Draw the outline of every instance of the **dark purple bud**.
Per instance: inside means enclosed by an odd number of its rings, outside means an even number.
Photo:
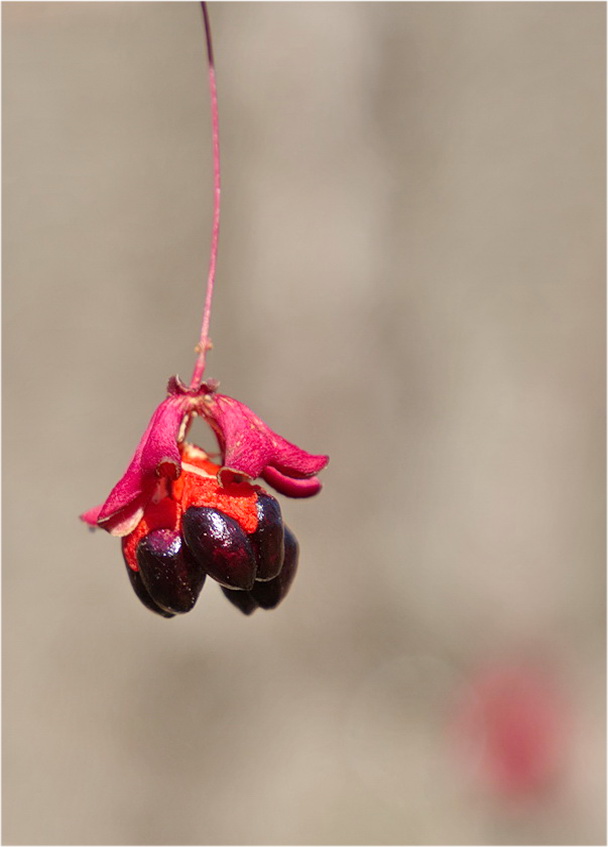
[[[275,498],[270,495],[258,493],[257,501],[258,527],[249,537],[250,542],[253,549],[257,564],[256,581],[269,581],[278,575],[282,567],[284,554],[284,538],[283,523],[279,504]]]
[[[296,573],[298,561],[299,547],[297,540],[286,525],[284,531],[284,559],[282,568],[278,576],[267,582],[256,582],[250,593],[261,608],[268,609],[275,608],[285,597],[288,592]]]
[[[190,611],[196,603],[206,577],[205,571],[189,552],[178,532],[167,529],[159,529],[151,532],[141,540],[137,548],[137,560],[142,580],[153,601],[167,611],[175,613],[184,613]]]
[[[182,523],[184,538],[191,553],[205,571],[214,579],[226,587],[248,590],[253,586],[256,572],[255,557],[247,536],[237,521],[217,510],[207,507],[196,507],[192,506],[185,512]]]
[[[253,597],[250,591],[247,591],[228,589],[222,586],[222,590],[227,599],[241,611],[246,615],[252,614],[258,607],[258,603]]]
[[[127,565],[127,571],[132,586],[137,596],[144,606],[150,610],[166,618],[170,618],[174,617],[174,613],[168,611],[159,606],[152,598],[149,593],[144,584],[139,571],[135,571]]]

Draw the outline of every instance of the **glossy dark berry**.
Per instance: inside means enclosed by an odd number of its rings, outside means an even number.
[[[256,569],[255,557],[247,536],[237,521],[213,508],[192,506],[185,512],[182,523],[183,533],[186,544],[195,559],[208,574],[222,585],[229,588],[250,589],[254,584]]]
[[[256,580],[261,581],[271,580],[279,574],[283,563],[284,551],[284,536],[283,523],[279,504],[275,498],[268,494],[259,493],[257,499],[258,527],[249,537],[256,559],[257,567]]]
[[[278,576],[268,582],[256,582],[251,592],[252,597],[262,609],[274,609],[286,596],[295,576],[298,562],[299,546],[294,534],[285,525],[284,530],[284,559],[282,568]]]
[[[178,532],[167,529],[159,529],[151,532],[141,540],[137,548],[137,560],[142,581],[153,601],[162,608],[174,613],[184,613],[190,611],[196,603],[206,577],[205,571],[190,553]]]
[[[284,559],[282,569],[278,576],[269,581],[262,582],[256,581],[251,591],[240,591],[221,588],[228,600],[245,614],[250,615],[259,607],[266,609],[275,608],[286,596],[293,581],[297,569],[299,549],[297,540],[288,527],[284,527]]]
[[[222,590],[227,599],[241,611],[246,615],[251,615],[258,607],[258,603],[253,597],[250,591],[235,590],[226,588],[222,586]]]
[[[159,606],[152,598],[149,593],[144,584],[139,571],[134,571],[127,563],[127,571],[132,586],[139,600],[150,610],[166,618],[171,618],[175,616],[174,613],[168,611]]]

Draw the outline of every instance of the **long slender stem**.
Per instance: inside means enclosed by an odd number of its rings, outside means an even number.
[[[190,384],[191,389],[196,390],[200,385],[204,372],[207,352],[210,348],[209,329],[218,250],[220,215],[220,165],[219,142],[219,126],[217,92],[210,24],[206,2],[201,2],[205,31],[208,60],[208,73],[210,96],[213,149],[214,195],[213,217],[209,269],[200,338],[197,347],[198,355],[193,372]]]

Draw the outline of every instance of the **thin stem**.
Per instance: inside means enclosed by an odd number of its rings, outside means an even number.
[[[200,386],[205,368],[207,350],[211,347],[209,336],[210,317],[218,250],[220,215],[220,165],[219,142],[219,126],[217,92],[210,24],[206,2],[201,2],[205,31],[208,60],[208,73],[210,96],[213,149],[214,189],[214,198],[212,232],[209,269],[200,338],[196,349],[198,353],[189,388],[195,390]]]

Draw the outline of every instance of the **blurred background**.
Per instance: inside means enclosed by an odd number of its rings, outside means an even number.
[[[191,614],[168,621],[143,608],[129,586],[117,540],[88,531],[76,516],[104,499],[125,468],[170,375],[190,376],[202,309],[211,221],[211,143],[203,32],[199,6],[190,2],[12,3],[3,4],[4,136],[4,842],[10,844],[605,844],[605,208],[605,3],[212,3],[223,160],[223,219],[208,375],[299,446],[332,456],[319,497],[280,503],[301,544],[300,571],[289,596],[277,610],[244,618],[209,581]],[[202,424],[193,433],[203,446],[215,446]]]

